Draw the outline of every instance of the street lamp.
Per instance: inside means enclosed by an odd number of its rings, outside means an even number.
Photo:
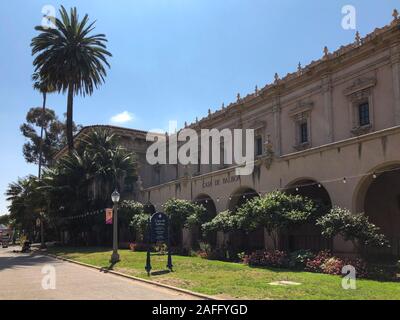
[[[117,217],[118,204],[120,200],[120,196],[119,192],[116,190],[112,193],[111,198],[114,204],[113,209],[113,252],[111,258],[111,263],[114,264],[120,261],[120,258],[118,252],[118,215]]]

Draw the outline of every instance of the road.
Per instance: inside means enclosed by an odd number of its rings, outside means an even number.
[[[97,270],[58,260],[38,253],[30,254],[13,253],[13,250],[19,250],[20,246],[15,248],[0,249],[0,300],[193,300],[195,297],[167,289],[109,274],[104,273]],[[50,288],[55,284],[55,289]],[[55,278],[51,277],[55,272]],[[44,283],[46,289],[42,288]]]

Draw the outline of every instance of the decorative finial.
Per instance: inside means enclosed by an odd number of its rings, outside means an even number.
[[[225,103],[222,103],[222,108],[224,111],[225,107]]]
[[[361,45],[361,39],[360,34],[357,30],[355,37],[355,41],[357,45]]]
[[[185,125],[185,129],[188,125],[187,121],[186,120],[184,124]]]
[[[302,72],[302,66],[300,61],[298,64],[298,73],[301,74]]]
[[[239,102],[241,98],[240,93],[238,93],[237,96],[237,102]]]
[[[392,17],[393,15],[394,21],[393,19],[394,22],[398,20],[399,18],[399,13],[397,9],[394,9],[393,12]]]
[[[258,87],[256,84],[255,89],[255,95],[258,95],[259,92]]]
[[[208,115],[211,116],[211,109],[208,109]]]
[[[327,46],[325,46],[324,49],[324,57],[327,58],[329,54],[329,50]]]
[[[198,123],[198,117],[196,117],[195,121],[196,119],[196,123]]]
[[[279,80],[279,76],[278,73],[275,73],[274,80],[275,78],[275,83],[278,83],[280,79]]]

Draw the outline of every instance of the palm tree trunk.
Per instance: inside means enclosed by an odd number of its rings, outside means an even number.
[[[45,92],[43,94],[43,105],[41,119],[41,132],[39,146],[39,154],[38,173],[38,177],[40,180],[41,176],[41,172],[43,157],[43,140],[44,126],[46,107],[46,102],[47,96]]]
[[[67,132],[67,136],[68,146],[69,152],[73,151],[74,147],[73,138],[73,85],[74,84],[70,83],[68,89],[67,111],[67,129],[66,127]]]

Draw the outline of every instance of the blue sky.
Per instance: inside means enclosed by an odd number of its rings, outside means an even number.
[[[67,7],[76,6],[80,14],[89,13],[90,17],[97,20],[97,31],[106,34],[113,57],[110,61],[112,66],[105,84],[93,96],[75,99],[74,120],[81,125],[100,124],[112,124],[141,129],[168,128],[168,120],[177,120],[179,126],[205,115],[208,109],[217,110],[224,101],[226,105],[234,100],[238,92],[244,95],[254,90],[255,85],[261,87],[272,81],[275,71],[282,75],[294,71],[299,61],[304,65],[321,57],[324,45],[333,50],[354,40],[355,31],[342,29],[342,6],[350,4],[357,8],[357,29],[363,35],[390,22],[393,9],[400,6],[399,0],[331,0],[327,1],[311,0],[149,0],[87,0],[73,1],[1,0],[0,5],[0,39],[2,46],[0,53],[0,130],[2,155],[0,159],[0,214],[8,212],[3,194],[9,182],[37,171],[36,167],[25,163],[22,153],[23,138],[18,129],[30,107],[41,105],[41,96],[32,90],[30,78],[33,70],[29,44],[35,33],[33,27],[41,23],[43,5],[52,5],[58,8],[61,4]],[[66,96],[54,94],[48,98],[48,105],[61,116],[66,110]]]

